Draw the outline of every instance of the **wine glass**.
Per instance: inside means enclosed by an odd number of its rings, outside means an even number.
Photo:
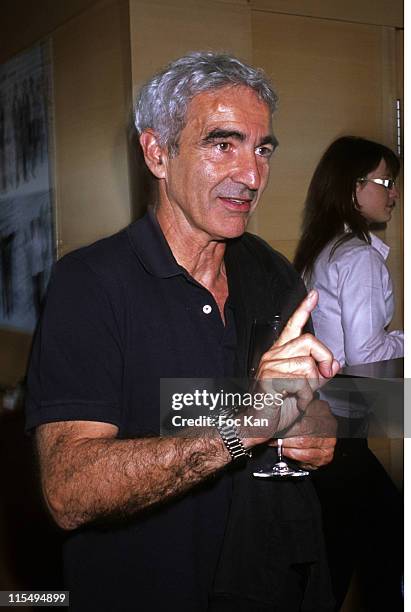
[[[309,471],[291,467],[287,462],[283,461],[282,452],[283,439],[278,437],[277,444],[278,461],[270,468],[265,470],[261,468],[257,471],[252,473],[255,478],[269,478],[273,479],[290,478],[303,478],[309,475]]]
[[[260,322],[254,319],[251,332],[250,345],[248,364],[249,377],[255,381],[255,377],[261,357],[272,345],[278,339],[281,329],[281,317],[278,313],[270,321]],[[308,471],[297,468],[293,468],[284,460],[282,455],[283,439],[279,438],[277,448],[278,460],[273,466],[268,469],[261,468],[257,471],[253,472],[253,476],[257,478],[279,479],[284,478],[303,478],[309,475]]]

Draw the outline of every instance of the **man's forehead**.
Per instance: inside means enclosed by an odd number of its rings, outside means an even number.
[[[218,125],[222,122],[235,122],[244,121],[260,125],[262,129],[270,131],[271,125],[271,113],[267,104],[259,98],[258,94],[251,88],[244,86],[228,86],[221,88],[199,93],[192,99],[188,106],[186,119],[188,124],[190,122],[200,123],[204,125]]]

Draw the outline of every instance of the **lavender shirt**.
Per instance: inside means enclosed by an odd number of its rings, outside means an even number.
[[[328,244],[317,258],[308,288],[315,288],[319,293],[319,303],[312,316],[316,336],[328,346],[342,366],[385,360],[404,356],[404,340],[403,331],[386,331],[394,312],[394,297],[391,277],[385,262],[389,252],[389,247],[375,235],[371,234],[371,245],[355,237],[340,245],[329,260],[330,253],[335,240]]]

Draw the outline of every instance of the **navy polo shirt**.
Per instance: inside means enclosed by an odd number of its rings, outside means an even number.
[[[42,317],[35,338],[28,377],[27,429],[53,421],[88,420],[116,424],[121,439],[159,434],[160,377],[223,377],[233,375],[236,338],[233,311],[228,300],[225,310],[225,327],[213,296],[177,264],[153,213],[148,214],[118,234],[64,256],[55,266]],[[112,528],[88,526],[71,533],[65,545],[64,557],[67,586],[71,591],[71,609],[76,610],[120,611],[125,610],[162,610],[167,603],[168,609],[191,612],[205,610],[222,543],[232,490],[232,479],[228,470],[224,470],[181,498],[169,502]]]
[[[229,288],[224,327],[214,298],[176,262],[152,212],[118,234],[70,254],[56,264],[42,318],[35,337],[28,377],[27,429],[52,421],[87,420],[114,423],[119,429],[119,438],[158,435],[160,419],[160,378],[219,378],[245,375],[252,320],[268,321],[277,312],[285,323],[305,293],[301,280],[286,260],[258,238],[248,234],[228,243],[225,258]],[[209,596],[240,598],[249,603],[263,602],[273,609],[284,599],[283,586],[288,584],[289,568],[303,564],[310,568],[311,609],[327,609],[317,603],[328,593],[318,505],[310,481],[261,483],[251,476],[263,460],[272,463],[276,451],[263,445],[245,465],[232,464],[178,498],[111,525],[87,525],[69,534],[64,549],[65,578],[70,594],[70,608],[75,612],[116,612],[177,610],[181,612],[207,612]]]

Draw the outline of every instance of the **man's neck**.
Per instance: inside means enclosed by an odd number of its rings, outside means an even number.
[[[171,219],[167,214],[163,214],[161,207],[156,211],[157,219],[170,248],[178,264],[185,268],[195,280],[213,292],[214,286],[226,278],[225,274],[224,257],[226,245],[225,241],[212,240],[204,233],[192,230],[186,223],[178,223],[178,219]]]
[[[228,285],[225,268],[224,257],[226,245],[224,241],[213,240],[204,233],[192,230],[182,219],[170,218],[160,207],[156,212],[157,219],[170,248],[178,264],[182,266],[193,278],[211,293],[218,307],[223,322],[225,321],[224,310],[225,303],[228,296]]]

